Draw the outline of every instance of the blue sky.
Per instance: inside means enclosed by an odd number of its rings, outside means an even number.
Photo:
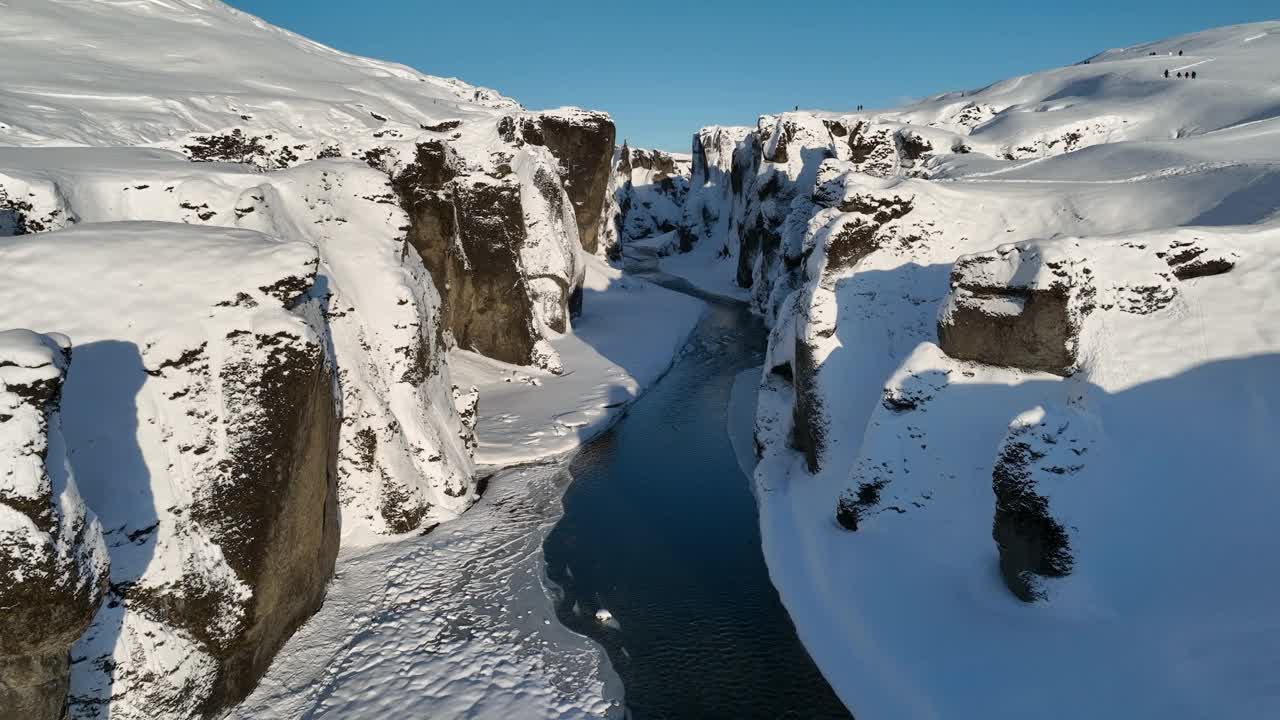
[[[758,3],[727,0],[644,2],[470,0],[443,3],[424,0],[229,0],[231,4],[291,30],[346,51],[401,62],[426,72],[495,88],[533,109],[572,104],[610,112],[631,145],[687,151],[693,131],[709,124],[753,124],[758,114],[794,108],[851,109],[858,104],[879,108],[936,92],[979,87],[1004,77],[1075,62],[1102,50],[1226,24],[1272,19],[1280,15],[1274,1],[1256,0],[1071,0],[1067,2],[918,0],[914,3],[805,1]]]

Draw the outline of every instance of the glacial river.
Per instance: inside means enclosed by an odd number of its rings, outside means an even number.
[[[850,718],[805,651],[770,579],[762,553],[756,505],[748,480],[741,469],[727,430],[731,391],[736,375],[763,362],[766,332],[760,320],[736,303],[716,302],[710,308],[670,372],[634,404],[614,426],[584,447],[568,465],[572,480],[563,497],[564,513],[543,543],[548,577],[560,587],[556,613],[564,625],[601,643],[624,684],[628,714],[640,720],[664,718]]]

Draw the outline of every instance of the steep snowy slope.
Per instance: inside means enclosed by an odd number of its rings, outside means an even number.
[[[358,132],[457,118],[489,117],[499,110],[520,109],[515,102],[491,90],[426,75],[399,65],[344,54],[270,25],[215,0],[6,0],[0,34],[5,62],[0,67],[1,144],[41,144],[134,145],[178,140],[191,133],[218,131],[241,119],[280,146],[290,134],[310,143],[337,142]]]
[[[972,151],[1000,158],[1038,158],[1061,154],[1096,144],[1186,137],[1280,116],[1280,91],[1276,86],[1277,69],[1268,61],[1276,42],[1276,26],[1270,22],[1251,25],[1218,29],[1105,52],[1074,66],[1004,80],[976,91],[942,94],[893,111],[860,113],[857,117],[896,127],[905,124],[931,142],[934,151],[944,151],[934,133],[950,133]],[[1197,78],[1181,80],[1176,76],[1194,72]]]
[[[1271,440],[1280,430],[1280,336],[1270,324],[1280,293],[1280,22],[1218,29],[1096,56],[1087,63],[1004,81],[979,91],[941,95],[898,110],[849,114],[795,113],[762,117],[755,129],[705,129],[694,138],[694,176],[684,224],[700,241],[727,242],[733,272],[772,326],[756,421],[758,498],[770,571],[807,646],[837,691],[858,717],[1259,717],[1280,711],[1271,680],[1280,589],[1241,548],[1274,548],[1268,512],[1280,499]]]

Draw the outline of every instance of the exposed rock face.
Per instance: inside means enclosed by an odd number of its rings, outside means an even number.
[[[474,182],[458,181],[460,160],[441,142],[429,142],[419,145],[417,158],[397,179],[396,185],[412,221],[408,237],[443,294],[443,323],[459,346],[508,362],[523,364],[530,361],[536,340],[530,298],[520,263],[520,249],[526,239],[518,184],[504,179],[479,178]]]
[[[197,497],[189,515],[212,530],[235,574],[254,591],[239,634],[229,642],[218,643],[220,666],[216,685],[205,708],[223,708],[247,696],[293,630],[320,607],[335,564],[339,542],[337,470],[338,423],[329,368],[319,344],[300,344],[285,334],[240,336],[237,360],[224,366],[220,378],[231,425],[254,430],[238,436],[221,467],[225,477]],[[210,624],[203,617],[193,634]]]
[[[1081,314],[1080,297],[1090,293],[1076,284],[1076,273],[1070,272],[1065,258],[1046,257],[1038,245],[1003,246],[992,253],[961,257],[954,265],[951,278],[952,290],[940,313],[938,324],[939,344],[946,353],[955,358],[1064,375],[1070,374],[1076,363]]]
[[[808,469],[812,474],[820,469],[822,453],[825,447],[829,425],[823,413],[823,400],[816,383],[816,375],[820,367],[816,354],[818,349],[802,338],[797,338],[794,361],[794,382],[793,426],[791,440],[792,446],[803,454]]]
[[[680,233],[682,244],[712,243],[727,255],[736,251],[736,242],[731,242],[730,227],[737,214],[734,201],[741,197],[742,176],[733,181],[735,151],[750,133],[750,128],[714,126],[702,129],[694,135],[692,144],[690,188],[683,210]]]
[[[564,186],[572,203],[582,246],[587,253],[598,252],[600,220],[605,205],[616,136],[615,126],[607,114],[568,108],[519,118],[513,121],[514,130],[503,138],[514,142],[517,133],[524,141],[536,145],[545,145],[560,164]]]
[[[472,464],[450,396],[451,384],[439,295],[417,252],[406,251],[409,222],[385,173],[352,161],[328,160],[267,174],[247,173],[215,162],[196,165],[161,151],[138,149],[90,150],[69,154],[10,149],[0,156],[0,167],[8,166],[0,185],[26,189],[32,203],[51,206],[58,197],[97,198],[76,208],[88,221],[153,220],[216,228],[230,224],[274,236],[304,241],[318,247],[321,259],[313,294],[322,308],[336,364],[343,412],[339,460],[341,500],[348,523],[367,525],[376,533],[407,532],[452,516],[471,504]]]
[[[817,173],[818,185],[811,197],[799,198],[792,203],[800,215],[813,216],[813,224],[800,228],[789,227],[793,218],[782,228],[778,254],[785,271],[774,277],[766,311],[772,327],[768,367],[785,369],[779,373],[792,388],[790,447],[802,453],[811,474],[823,469],[831,423],[820,381],[826,357],[837,347],[836,291],[839,282],[853,273],[862,260],[880,249],[896,250],[919,240],[912,230],[904,230],[902,220],[910,215],[914,206],[912,197],[884,191],[843,187],[847,164],[832,161],[821,166]]]
[[[581,308],[581,284],[585,273],[580,232],[586,226],[594,239],[598,230],[609,172],[600,177],[596,165],[599,142],[612,142],[612,123],[603,114],[569,110],[552,113],[508,115],[485,127],[465,126],[449,140],[428,140],[417,145],[414,158],[395,175],[395,187],[410,218],[409,239],[441,292],[446,340],[496,359],[518,364],[536,364],[554,371],[560,362],[546,338],[567,330],[570,317]],[[474,146],[480,140],[499,148],[480,155]]]
[[[736,258],[736,283],[752,290],[753,306],[768,317],[782,303],[775,286],[790,291],[798,287],[797,279],[785,277],[795,272],[810,249],[803,246],[809,223],[823,210],[838,207],[840,198],[825,203],[821,197],[823,183],[838,177],[836,195],[842,194],[843,176],[855,174],[867,179],[914,177],[928,174],[926,163],[949,133],[861,115],[835,117],[798,112],[761,116],[754,128],[705,127],[694,136],[691,188],[681,224],[681,235],[690,239],[682,248],[706,238],[723,245],[722,256]]]
[[[89,625],[107,587],[108,563],[101,527],[84,505],[67,462],[58,409],[71,355],[70,344],[66,337],[41,335],[27,330],[0,331],[0,609],[0,717],[4,720],[59,720],[66,713],[70,647]]]
[[[247,695],[284,641],[321,603],[338,551],[338,412],[320,308],[309,296],[317,275],[317,250],[304,243],[282,243],[255,232],[162,223],[111,223],[19,238],[0,247],[0,304],[7,318],[34,327],[64,327],[82,340],[60,404],[72,463],[90,505],[111,530],[105,535],[112,561],[109,597],[73,649],[72,714],[92,717],[110,697],[113,717],[210,715]],[[167,457],[168,463],[143,464],[145,457]],[[126,272],[103,271],[114,262]]]
[[[1128,242],[1092,242],[1086,251],[1078,240],[1035,241],[1001,246],[994,251],[963,256],[953,266],[950,291],[938,314],[938,345],[953,358],[1068,376],[1078,364],[1079,335],[1084,318],[1096,309],[1117,310],[1137,316],[1159,312],[1173,302],[1178,292],[1174,274],[1147,245]]]
[[[1044,579],[1066,577],[1071,573],[1075,562],[1068,523],[1055,516],[1050,497],[1056,492],[1060,494],[1082,468],[1088,446],[1077,437],[1070,412],[1047,413],[1043,408],[1037,408],[1016,418],[1001,446],[993,469],[992,480],[996,502],[992,533],[999,551],[1001,575],[1010,591],[1025,602],[1050,599]]]

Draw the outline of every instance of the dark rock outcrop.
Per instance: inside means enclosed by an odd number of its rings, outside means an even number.
[[[209,711],[234,704],[248,695],[286,640],[322,604],[335,565],[339,543],[337,476],[338,423],[329,369],[319,345],[298,343],[289,336],[257,334],[239,336],[232,341],[235,360],[225,365],[219,375],[230,426],[249,430],[235,433],[225,461],[218,465],[223,475],[196,498],[189,516],[211,530],[233,570],[254,591],[240,632],[229,641],[209,643],[220,661],[216,687],[206,706]],[[194,632],[209,624],[199,616]]]
[[[225,429],[223,450],[182,444],[173,449],[200,474],[189,505],[167,519],[183,532],[207,533],[234,575],[234,582],[197,564],[184,567],[180,577],[164,583],[122,581],[112,589],[113,600],[151,621],[193,637],[212,663],[203,694],[188,698],[202,716],[211,716],[248,696],[290,635],[322,605],[339,548],[338,475],[339,420],[331,369],[317,340],[285,332],[270,333],[236,330],[147,369],[154,384],[168,396],[192,401],[187,412],[213,414]],[[121,667],[116,680],[123,686],[131,676],[145,688],[147,679]]]
[[[1067,577],[1072,571],[1075,563],[1068,524],[1055,515],[1048,496],[1055,486],[1069,482],[1083,467],[1082,460],[1087,455],[1088,445],[1075,436],[1071,422],[1064,413],[1050,414],[1038,408],[1016,419],[1002,444],[993,469],[992,480],[996,501],[992,533],[999,552],[1001,574],[1009,590],[1025,603],[1050,599],[1043,579]]]
[[[537,337],[530,297],[520,259],[520,250],[526,239],[519,185],[512,180],[470,176],[460,172],[460,159],[440,140],[419,144],[417,158],[397,178],[395,184],[411,220],[407,238],[422,259],[443,299],[443,327],[449,330],[458,346],[510,363],[529,364]]]
[[[1090,294],[1081,277],[1069,271],[1065,258],[1046,258],[1041,247],[1033,244],[1003,246],[994,252],[961,257],[954,265],[951,276],[951,291],[940,313],[938,324],[939,345],[950,357],[996,365],[1068,375],[1075,367],[1080,321],[1087,308],[1080,302]]]
[[[572,203],[582,247],[587,253],[595,253],[598,247],[600,222],[609,184],[616,134],[615,126],[607,114],[571,109],[503,118],[499,127],[504,139],[510,142],[525,142],[546,147],[560,164],[564,186]]]
[[[63,717],[67,706],[70,648],[90,624],[109,581],[101,528],[84,507],[69,471],[60,427],[59,404],[72,350],[65,338],[54,338],[25,330],[0,331],[0,609],[0,720],[56,720]]]
[[[1202,243],[1194,240],[1175,240],[1170,242],[1166,250],[1155,254],[1168,264],[1177,279],[1183,281],[1201,277],[1207,277],[1226,273],[1234,268],[1236,259],[1233,253],[1206,248]]]
[[[822,397],[815,378],[821,367],[815,357],[815,348],[802,338],[797,338],[794,353],[794,382],[793,427],[790,442],[792,447],[803,454],[808,471],[815,474],[820,469],[822,454],[825,448],[828,425],[822,406]]]

